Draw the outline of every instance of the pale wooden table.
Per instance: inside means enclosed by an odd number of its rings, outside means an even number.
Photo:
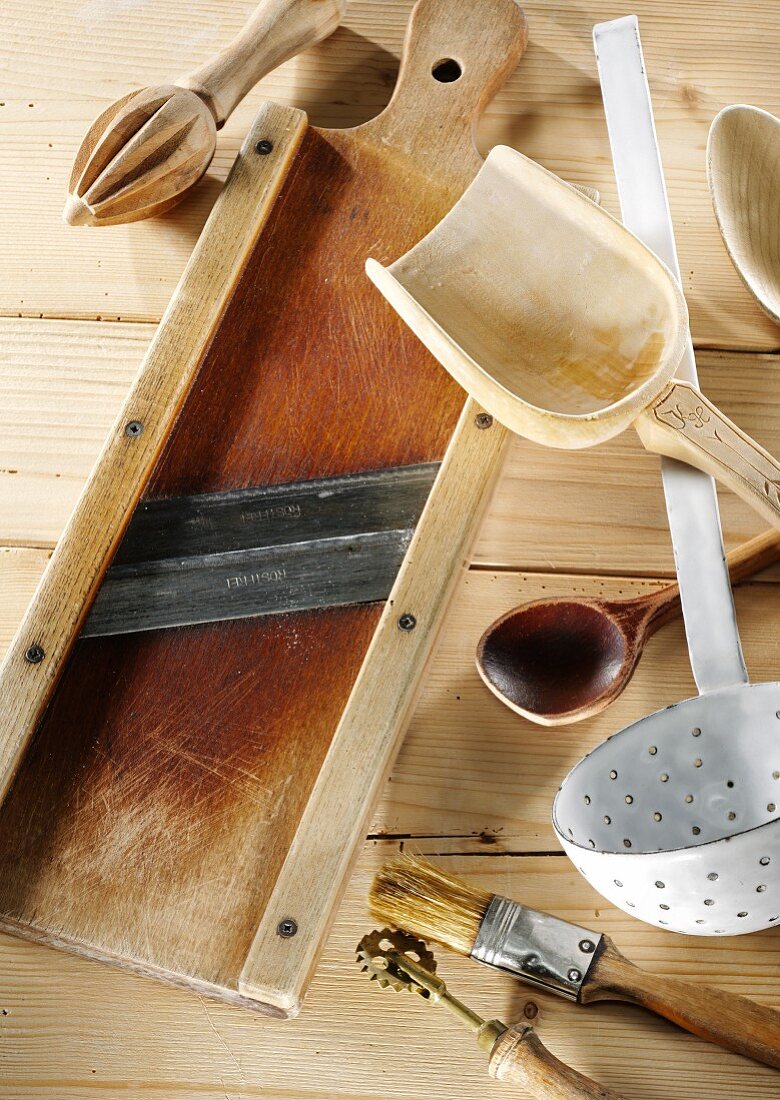
[[[577,456],[516,442],[483,529],[472,568],[458,594],[404,746],[300,1021],[279,1024],[45,948],[0,936],[0,1099],[192,1100],[499,1097],[512,1091],[486,1079],[482,1057],[451,1020],[417,1003],[374,993],[352,966],[352,945],[371,924],[363,902],[371,869],[402,842],[438,856],[486,886],[609,932],[627,954],[656,971],[707,980],[780,1007],[780,939],[776,932],[729,940],[689,939],[653,930],[611,909],[584,882],[557,848],[549,821],[550,800],[563,773],[589,748],[632,719],[694,693],[681,626],[671,626],[653,641],[629,691],[606,716],[555,733],[513,717],[483,688],[472,665],[475,640],[492,618],[516,602],[546,593],[642,592],[670,573],[671,556],[656,461],[627,436]],[[411,0],[352,0],[346,26],[308,56],[283,67],[250,96],[222,133],[212,173],[186,205],[161,221],[96,231],[66,229],[59,220],[72,156],[89,121],[121,92],[184,72],[229,40],[253,5],[250,0],[4,0],[0,84],[0,327],[0,646],[7,643],[124,394],[262,94],[306,108],[315,123],[348,126],[374,115],[387,100]],[[595,185],[615,212],[615,193],[589,33],[592,23],[635,10],[640,20],[703,383],[718,403],[772,451],[780,453],[780,332],[755,308],[726,259],[705,190],[704,151],[709,120],[724,103],[743,101],[780,113],[780,5],[774,0],[640,0],[629,7],[592,0],[528,3],[531,40],[526,57],[480,126],[480,147],[511,143],[572,181]],[[780,1076],[715,1049],[633,1008],[614,1005],[579,1009],[448,956],[440,964],[459,994],[485,1014],[516,1018],[533,1001],[543,1039],[559,1055],[630,1098],[732,1100],[778,1096]],[[737,605],[748,664],[754,680],[778,678],[780,607],[777,569],[738,591]],[[744,505],[724,493],[721,506],[729,546],[757,532],[761,525]]]

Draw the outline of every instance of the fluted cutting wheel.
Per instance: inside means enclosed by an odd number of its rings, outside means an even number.
[[[401,955],[407,955],[430,973],[435,973],[436,967],[435,957],[423,941],[404,931],[385,928],[371,932],[362,938],[357,947],[357,958],[361,971],[369,974],[370,980],[376,981],[380,988],[390,988],[396,991],[407,990],[428,997],[429,993],[416,984],[398,965],[389,955],[390,950]]]

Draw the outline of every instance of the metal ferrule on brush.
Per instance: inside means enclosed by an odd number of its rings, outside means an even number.
[[[483,917],[471,955],[477,961],[574,1000],[578,998],[582,984],[594,959],[601,937],[591,931],[544,913],[538,912],[505,898],[494,895]]]

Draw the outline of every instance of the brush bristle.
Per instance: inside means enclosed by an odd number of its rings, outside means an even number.
[[[475,888],[424,859],[409,855],[404,855],[386,864],[375,878],[369,893],[369,905],[373,914],[397,927],[405,929],[427,940],[432,939],[464,955],[470,954],[492,895]]]

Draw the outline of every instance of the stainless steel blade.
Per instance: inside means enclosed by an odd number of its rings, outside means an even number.
[[[147,501],[138,507],[82,630],[83,638],[383,600],[387,598],[439,467],[433,463],[270,487]]]
[[[714,482],[710,477],[686,465],[670,459],[662,459],[662,476],[692,670],[700,692],[747,681],[725,556]],[[681,282],[673,231],[637,20],[633,15],[594,26],[593,36],[623,223],[649,246]],[[677,372],[680,378],[697,383],[697,375],[693,344],[690,338]]]

